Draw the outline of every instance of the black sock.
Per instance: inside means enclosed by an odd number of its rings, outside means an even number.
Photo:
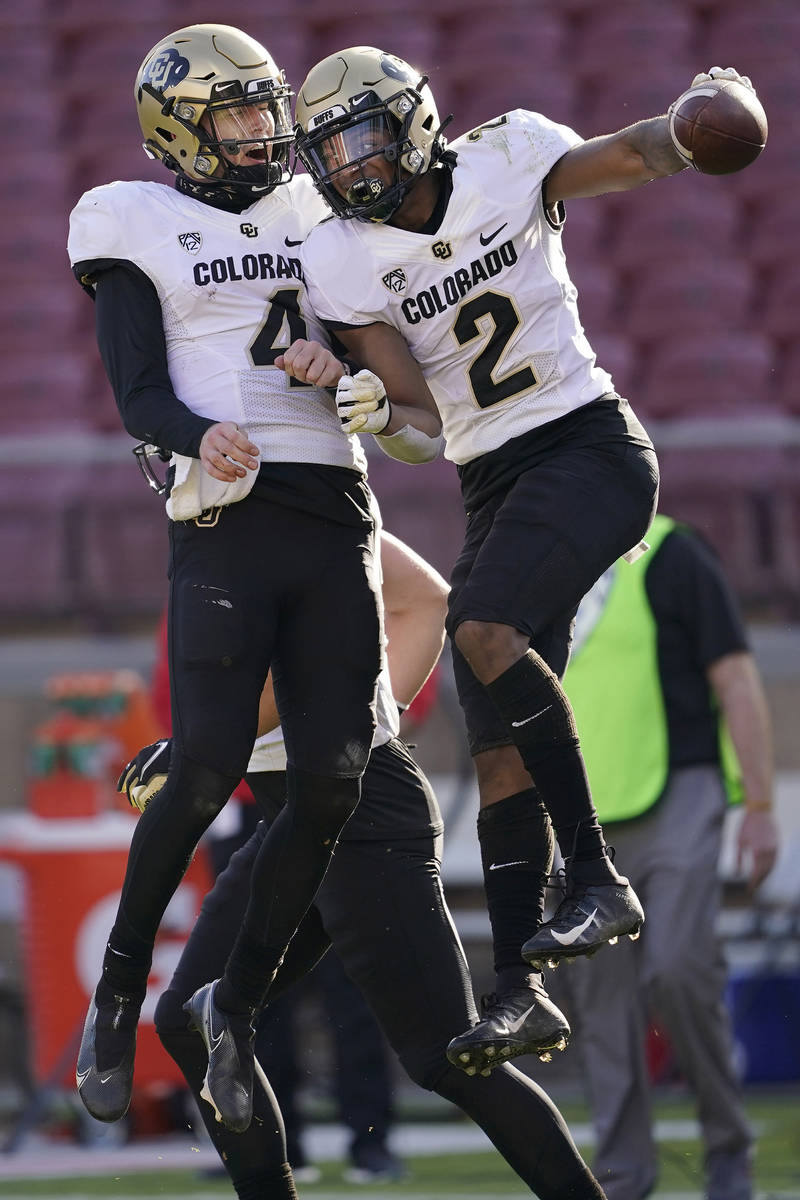
[[[536,930],[543,920],[544,890],[552,863],[553,837],[550,820],[534,787],[505,798],[481,810],[477,823],[488,912],[492,929],[495,970],[498,974],[498,990],[504,991],[510,986],[523,985],[531,969],[520,957],[521,946]],[[504,983],[501,987],[499,973],[503,973]]]
[[[580,859],[600,858],[604,852],[604,841],[592,799],[573,714],[569,701],[556,675],[534,650],[529,651],[485,688],[503,718],[550,816],[563,858]]]
[[[129,996],[141,1002],[145,992],[152,959],[152,943],[138,936],[131,928],[122,913],[118,913],[116,921],[110,934],[103,960],[102,979],[111,994]]]

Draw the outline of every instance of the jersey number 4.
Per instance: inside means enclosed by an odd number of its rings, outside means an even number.
[[[255,337],[248,348],[249,357],[255,367],[273,366],[276,358],[285,351],[292,342],[298,339],[307,339],[308,333],[306,324],[299,307],[299,288],[286,288],[278,291],[270,299],[266,316]],[[290,381],[291,386],[310,386],[302,381],[292,377]],[[288,341],[284,332],[284,327],[288,325]]]
[[[490,290],[466,301],[459,310],[453,328],[453,333],[460,346],[465,347],[481,337],[488,339],[467,370],[475,400],[481,408],[486,408],[534,389],[539,385],[539,380],[530,364],[504,375],[496,375],[499,364],[522,320],[510,296]]]

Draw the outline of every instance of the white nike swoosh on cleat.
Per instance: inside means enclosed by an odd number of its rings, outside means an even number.
[[[567,946],[573,944],[588,927],[596,916],[597,908],[595,908],[585,921],[566,933],[562,934],[553,929],[550,932],[554,939],[562,945]]]
[[[490,864],[489,869],[491,871],[502,869],[518,865],[527,865],[530,860],[516,860],[510,862],[498,864]]]
[[[113,1073],[103,1077],[99,1077],[99,1081],[101,1085],[108,1083],[113,1077]]]
[[[552,708],[552,705],[548,705],[543,709],[529,717],[521,721],[512,721],[511,724],[513,728],[518,728],[534,720]]]
[[[506,1023],[509,1030],[513,1033],[518,1033],[521,1029],[524,1022],[527,1017],[537,1005],[533,1004],[518,1017],[513,1020],[514,1021],[508,1020]]]

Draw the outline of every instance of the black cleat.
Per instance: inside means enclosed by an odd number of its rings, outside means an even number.
[[[628,880],[621,877],[605,884],[585,884],[573,879],[569,884],[567,894],[550,920],[542,924],[538,930],[522,947],[522,957],[537,971],[545,966],[556,967],[560,960],[593,954],[604,944],[615,944],[620,936],[627,935],[633,939],[637,938],[645,918],[641,905]]]
[[[213,1107],[217,1120],[233,1132],[243,1132],[249,1127],[252,1117],[254,1077],[254,1029],[251,1015],[223,1012],[213,1002],[217,980],[198,989],[182,1007],[190,1018],[190,1026],[198,1032],[203,1039],[208,1053],[208,1066],[200,1096]]]
[[[123,1117],[130,1106],[133,1081],[137,1023],[141,1002],[129,997],[115,995],[111,1002],[98,1005],[93,995],[87,1014],[76,1066],[76,1083],[81,1100],[91,1116],[100,1121],[113,1122]]]
[[[451,1040],[446,1051],[449,1062],[469,1075],[489,1075],[493,1068],[522,1055],[537,1054],[543,1062],[550,1062],[553,1050],[565,1050],[571,1032],[568,1021],[548,996],[541,982],[534,980],[531,986],[517,986],[502,994],[493,993],[482,998],[482,1019],[469,1030]]]

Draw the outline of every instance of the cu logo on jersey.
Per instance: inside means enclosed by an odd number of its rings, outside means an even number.
[[[240,232],[245,236],[249,238],[253,238],[258,236],[258,227],[248,222],[244,222],[240,224]]]
[[[431,248],[434,256],[441,261],[449,259],[452,255],[452,248],[450,242],[439,240],[433,244]]]
[[[167,88],[176,86],[189,74],[190,62],[174,48],[171,47],[162,51],[154,57],[148,65],[142,80],[152,85],[156,90],[161,91]]]
[[[407,285],[407,279],[405,273],[402,268],[397,268],[390,271],[382,277],[382,284],[391,292],[401,294],[405,289]]]

